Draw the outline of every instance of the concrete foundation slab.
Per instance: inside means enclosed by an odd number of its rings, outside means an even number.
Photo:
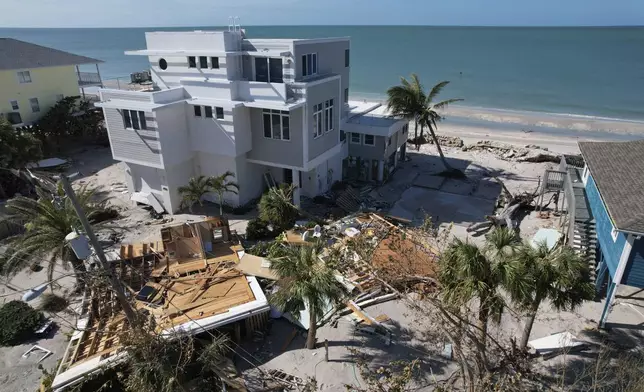
[[[439,190],[446,179],[445,177],[437,176],[429,174],[420,174],[413,183],[414,186],[425,188]]]
[[[472,196],[489,200],[496,201],[499,196],[501,192],[501,185],[497,182],[493,180],[489,179],[483,179],[479,181],[472,194]]]
[[[492,214],[494,207],[494,201],[474,197],[415,187],[411,187],[404,192],[400,200],[394,204],[393,208],[389,212],[390,215],[407,219],[414,221],[419,221],[423,219],[424,214],[430,215],[437,224],[452,222],[457,225],[466,225],[483,220],[484,215]]]
[[[472,194],[475,186],[476,182],[467,180],[447,179],[443,184],[440,189],[442,192],[446,192],[461,195],[468,195]]]

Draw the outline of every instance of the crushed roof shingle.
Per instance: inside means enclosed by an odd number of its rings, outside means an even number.
[[[0,38],[0,70],[26,69],[31,68],[49,67],[70,65],[91,64],[103,63],[103,61],[66,52],[59,50],[22,41],[10,38]]]
[[[611,218],[617,230],[638,233],[644,233],[644,140],[617,142],[580,142],[579,147]]]

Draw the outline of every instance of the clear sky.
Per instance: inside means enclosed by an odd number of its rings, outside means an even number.
[[[242,25],[327,25],[331,24],[356,25],[465,25],[488,26],[517,26],[644,25],[644,0],[404,0],[159,0],[0,0],[0,27],[134,27],[165,26],[211,26],[226,25],[228,16],[239,16]]]

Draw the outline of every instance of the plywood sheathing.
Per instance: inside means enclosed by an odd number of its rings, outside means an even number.
[[[180,225],[161,230],[162,242],[122,245],[119,253],[121,260],[112,261],[113,271],[118,274],[133,296],[146,284],[158,290],[151,303],[136,300],[135,306],[139,309],[147,309],[154,318],[158,329],[162,330],[191,321],[227,312],[230,308],[253,301],[255,297],[245,276],[235,268],[239,261],[238,252],[243,252],[243,248],[235,240],[225,219],[215,217],[202,222]],[[86,330],[71,349],[72,353],[66,360],[65,369],[97,356],[108,357],[115,354],[120,348],[120,336],[128,327],[128,323],[109,287],[92,288],[90,295],[90,310]],[[267,314],[261,314],[246,322],[248,327],[263,325]],[[175,252],[171,257],[168,251]]]

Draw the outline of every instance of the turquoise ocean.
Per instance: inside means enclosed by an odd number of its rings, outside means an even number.
[[[450,80],[451,84],[444,91],[444,97],[464,98],[464,106],[521,111],[555,113],[644,121],[644,27],[586,28],[524,28],[393,26],[246,26],[248,38],[301,38],[351,36],[351,97],[383,98],[387,87],[398,83],[400,77],[416,72],[427,87],[441,80]],[[100,59],[106,62],[100,66],[103,79],[122,77],[147,68],[146,57],[124,55],[123,51],[145,48],[145,31],[211,29],[216,27],[200,27],[179,28],[18,29],[0,29],[0,37],[11,37]]]

